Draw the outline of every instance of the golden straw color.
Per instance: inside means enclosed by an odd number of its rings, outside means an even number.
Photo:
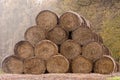
[[[38,27],[39,26],[33,26],[29,28],[26,30],[26,31],[24,36],[27,41],[28,41],[34,46],[40,41],[45,39],[46,37],[46,33],[43,29]]]
[[[2,68],[5,73],[19,74],[22,74],[23,72],[23,61],[18,57],[14,55],[10,55],[12,56],[8,56],[7,59],[6,57],[2,63]]]
[[[102,45],[97,42],[90,42],[90,43],[83,47],[82,51],[82,55],[87,58],[93,61],[95,61],[101,57],[103,56],[103,50]]]
[[[41,59],[46,60],[50,58],[52,56],[58,54],[58,48],[56,44],[49,40],[43,40],[39,42],[35,47],[35,56],[41,58]]]
[[[59,26],[57,25],[56,27],[47,33],[47,39],[48,39],[59,45],[63,43],[64,41],[68,39],[68,35],[66,31]]]
[[[104,55],[103,57],[97,60],[96,61],[94,67],[94,72],[96,73],[105,74],[109,74],[115,71],[116,64],[112,57],[107,55]]]
[[[76,57],[81,54],[82,50],[81,51],[81,46],[74,41],[72,40],[67,40],[61,45],[60,49],[60,53],[68,59],[70,60],[75,58]]]
[[[94,41],[94,35],[92,31],[88,28],[82,27],[78,28],[77,30],[73,31],[72,35],[72,39],[78,43],[83,46],[87,44],[92,41]]]
[[[59,19],[60,23],[60,26],[67,31],[73,31],[82,25],[83,21],[80,16],[76,13],[72,12],[67,12],[63,13],[60,17],[60,21]]]
[[[33,57],[34,55],[34,47],[27,41],[21,41],[16,44],[14,49],[15,55],[23,59],[30,57]]]
[[[68,71],[69,67],[69,62],[64,56],[60,55],[55,55],[53,56],[49,59],[47,61],[47,71],[50,73],[64,73]]]
[[[39,12],[36,18],[36,25],[29,27],[26,31],[24,35],[25,40],[19,42],[15,44],[14,51],[14,55],[8,57],[4,59],[2,63],[2,67],[3,71],[7,73],[26,74],[34,74],[55,73],[92,73],[109,74],[113,72],[120,72],[120,64],[115,61],[112,57],[112,53],[109,48],[105,45],[101,36],[93,31],[93,27],[89,21],[83,16],[71,11],[66,12],[61,15],[58,18],[57,14],[52,11],[48,10],[44,10]]]
[[[53,12],[49,10],[44,10],[42,11],[37,15],[36,20],[37,25],[39,25],[39,27],[47,31],[50,31],[51,30],[57,25],[58,21],[58,16]]]
[[[88,59],[82,56],[79,56],[73,60],[72,63],[72,72],[75,73],[90,73],[92,70],[93,66],[92,61],[91,61]]]
[[[27,74],[41,74],[45,73],[46,70],[45,61],[39,58],[33,57],[29,58],[24,60],[24,73]]]

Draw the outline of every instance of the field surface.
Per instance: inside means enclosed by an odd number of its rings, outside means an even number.
[[[66,73],[68,74],[48,74],[34,75],[30,75],[26,74],[26,75],[12,74],[1,74],[0,76],[0,80],[120,80],[120,73],[116,73],[108,75],[96,74],[72,74]]]

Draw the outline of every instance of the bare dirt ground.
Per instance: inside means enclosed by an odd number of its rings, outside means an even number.
[[[116,73],[108,75],[96,74],[72,74],[69,73],[65,74],[46,74],[36,75],[32,75],[24,74],[26,75],[14,74],[1,74],[0,76],[0,80],[120,80],[120,78],[118,79],[111,79],[109,78],[116,77],[120,77],[120,73]]]

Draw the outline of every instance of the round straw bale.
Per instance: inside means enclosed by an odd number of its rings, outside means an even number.
[[[45,61],[39,58],[33,57],[29,58],[24,60],[24,73],[27,74],[41,74],[45,73],[46,70]]]
[[[83,22],[84,23],[80,26],[83,27],[90,28],[91,26],[90,22],[89,21],[84,18],[86,17],[80,16],[82,18]]]
[[[71,12],[67,12],[63,14],[60,16],[60,23],[61,27],[67,31],[72,31],[76,29],[81,26],[81,25],[83,22],[81,18],[80,16],[79,18],[79,15],[75,13]]]
[[[84,45],[92,41],[94,41],[94,36],[92,32],[89,28],[81,27],[79,28],[72,33],[72,39],[74,40],[81,45]]]
[[[52,30],[48,32],[47,36],[47,40],[48,39],[59,45],[63,43],[64,41],[68,39],[68,35],[66,31],[63,30],[65,29],[63,29],[59,26],[56,27]]]
[[[98,34],[94,33],[94,41],[101,43],[103,43],[103,41],[102,37]]]
[[[120,72],[120,63],[118,62],[116,62],[116,72]]]
[[[52,30],[56,25],[58,22],[58,16],[53,12],[49,10],[44,10],[40,12],[36,18],[36,22],[39,26],[40,27],[45,30],[48,31]]]
[[[86,20],[86,25],[88,28],[92,28],[90,27],[92,26],[89,20]]]
[[[104,55],[108,55],[112,56],[112,53],[108,47],[104,45],[102,45],[103,47],[103,53]]]
[[[30,42],[34,47],[39,41],[44,40],[46,35],[45,36],[45,31],[38,27],[39,26],[34,26],[29,28],[28,28],[26,32],[25,31],[25,36],[24,36],[26,40]]]
[[[64,56],[60,55],[55,55],[53,56],[49,59],[47,61],[47,71],[51,73],[64,73],[68,71],[69,69],[69,62]]]
[[[5,73],[9,73],[18,74],[22,74],[23,72],[23,61],[21,59],[14,55],[10,56],[7,57],[7,59],[6,57],[2,63],[2,68]]]
[[[34,56],[34,47],[27,41],[21,41],[16,44],[14,49],[15,55],[23,59]]]
[[[80,45],[75,42],[76,41],[70,40],[66,40],[65,43],[64,41],[62,45],[61,43],[60,52],[60,53],[66,57],[68,59],[73,59],[79,55],[81,54],[81,49]]]
[[[103,56],[103,49],[101,45],[102,44],[100,44],[97,42],[90,42],[90,43],[83,47],[82,55],[87,58],[93,61],[97,60],[98,59]]]
[[[73,60],[72,63],[72,72],[75,73],[90,73],[92,70],[93,65],[91,61],[86,58],[82,56],[79,56]]]
[[[116,64],[112,57],[110,56],[104,55],[106,56],[104,56],[96,61],[94,67],[94,72],[96,73],[105,74],[109,74],[115,71]]]
[[[49,40],[43,40],[39,42],[35,47],[35,56],[41,58],[41,59],[46,60],[52,56],[57,54],[58,52],[58,48],[56,44]]]

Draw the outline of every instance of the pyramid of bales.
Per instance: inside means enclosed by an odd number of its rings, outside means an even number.
[[[44,10],[39,13],[36,18],[36,25],[31,27],[27,29],[24,35],[25,40],[17,43],[16,44],[14,48],[14,54],[5,58],[3,62],[2,63],[2,67],[3,71],[7,73],[24,74],[34,74],[55,73],[92,73],[109,74],[113,72],[117,72],[118,70],[118,65],[111,56],[111,53],[109,49],[104,45],[102,37],[91,30],[91,25],[88,20],[87,20],[82,16],[74,12],[67,12],[63,13],[59,18],[54,12],[48,10]]]

